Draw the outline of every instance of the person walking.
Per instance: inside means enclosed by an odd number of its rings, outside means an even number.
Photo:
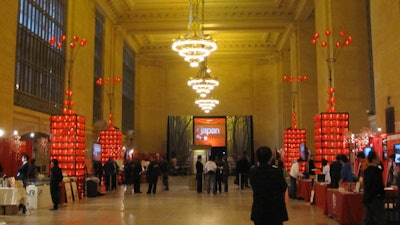
[[[203,179],[204,167],[202,162],[202,156],[200,155],[197,156],[196,167],[196,173],[197,189],[197,193],[202,193],[203,185]]]
[[[58,160],[56,159],[52,159],[51,161],[50,178],[50,188],[51,196],[53,204],[53,208],[49,209],[52,210],[58,210],[58,206],[60,202],[61,196],[61,188],[63,177],[62,173],[62,169],[59,166]]]
[[[382,163],[375,151],[371,151],[367,157],[369,162],[369,166],[367,168],[364,172],[364,180],[363,178],[364,188],[363,203],[365,210],[364,219],[363,217],[362,225],[386,225],[385,215],[384,200],[385,194],[383,181],[382,177],[383,170]]]
[[[271,161],[272,152],[270,148],[266,146],[262,146],[256,150],[256,154],[258,162],[258,166],[253,166],[250,170],[250,182],[253,192],[253,202],[251,212],[251,219],[254,223],[254,225],[282,225],[284,221],[288,221],[288,215],[285,202],[285,193],[287,188],[287,184],[283,176],[283,172],[281,168],[272,166],[270,161]]]
[[[210,194],[212,188],[213,195],[214,193],[215,195],[217,191],[216,188],[216,174],[217,166],[215,162],[214,161],[214,157],[210,157],[209,161],[206,162],[205,169],[206,176],[207,182],[207,194]]]

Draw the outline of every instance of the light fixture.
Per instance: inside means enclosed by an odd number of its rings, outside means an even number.
[[[219,104],[219,101],[210,97],[204,97],[206,98],[201,98],[196,100],[195,103],[196,104],[206,113],[209,113],[215,106]]]
[[[185,61],[189,62],[191,67],[195,67],[199,66],[199,63],[203,61],[209,54],[217,49],[217,45],[212,39],[211,35],[204,35],[202,29],[203,25],[200,20],[199,15],[199,8],[200,0],[189,0],[190,4],[190,9],[188,29],[187,33],[183,36],[181,35],[177,40],[173,40],[172,49],[177,52],[178,52],[180,56],[184,57]],[[204,13],[204,0],[202,2],[203,10],[202,8],[203,15]]]
[[[195,78],[190,78],[190,80],[186,83],[190,86],[198,93],[200,94],[200,97],[206,97],[214,88],[214,87],[219,85],[219,81],[215,79],[210,76],[210,74],[211,70],[208,68],[207,63],[207,59],[206,59],[201,63],[200,68]]]

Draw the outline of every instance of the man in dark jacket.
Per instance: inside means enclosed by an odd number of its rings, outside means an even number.
[[[251,214],[251,219],[254,223],[254,225],[282,225],[284,221],[288,221],[288,216],[285,201],[285,193],[287,188],[287,184],[283,176],[283,170],[280,168],[271,166],[270,161],[272,154],[270,147],[263,146],[258,148],[256,152],[259,165],[251,168],[250,173],[250,180],[253,191],[253,202]]]
[[[61,192],[61,188],[63,177],[61,168],[58,165],[58,160],[56,159],[52,159],[51,162],[52,167],[50,171],[50,190],[53,204],[53,208],[49,209],[52,210],[58,210],[58,205],[60,202]]]
[[[160,169],[159,163],[154,159],[152,158],[149,165],[147,169],[147,173],[148,189],[147,194],[152,194],[150,193],[156,194],[157,182],[161,172]]]
[[[135,159],[133,165],[133,179],[134,189],[134,193],[138,193],[136,194],[143,193],[140,190],[141,179],[142,167],[140,161],[137,159]]]
[[[336,157],[336,161],[332,162],[330,166],[330,170],[331,184],[330,188],[338,188],[339,186],[339,182],[341,178],[341,176],[342,162],[341,164],[342,155],[338,154]]]
[[[384,202],[384,198],[385,194],[383,181],[382,177],[383,169],[382,164],[380,160],[375,151],[371,151],[368,155],[369,166],[367,168],[364,172],[364,189],[363,202],[365,209],[365,213],[362,225],[386,225],[385,215]]]

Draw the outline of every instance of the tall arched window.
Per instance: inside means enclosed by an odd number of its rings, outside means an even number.
[[[49,41],[52,36],[59,37],[65,33],[66,21],[66,0],[50,0],[44,1],[20,0],[19,5],[19,14],[17,34],[16,59],[15,80],[14,103],[16,105],[49,114],[58,114],[62,111],[64,92],[64,79],[65,53],[64,49],[51,46]]]

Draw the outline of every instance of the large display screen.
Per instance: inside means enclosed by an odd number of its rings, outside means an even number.
[[[394,144],[395,156],[395,163],[400,163],[400,144]]]
[[[92,160],[95,161],[101,161],[101,144],[99,143],[93,143],[93,156]]]
[[[217,117],[213,118],[205,117],[194,117],[194,145],[209,145],[213,147],[226,147],[226,117]]]

